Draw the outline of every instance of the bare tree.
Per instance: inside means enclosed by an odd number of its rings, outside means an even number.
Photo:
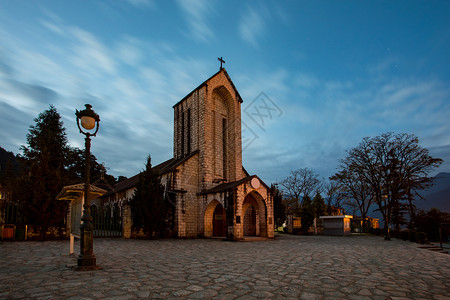
[[[336,211],[339,211],[344,209],[343,204],[344,199],[345,201],[345,193],[341,184],[334,180],[327,181],[329,182],[324,183],[323,187],[325,194],[325,200],[327,207],[327,213],[328,215],[332,215],[336,213]]]
[[[389,227],[391,223],[392,213],[393,209],[402,201],[409,199],[413,201],[410,196],[411,190],[420,190],[428,187],[431,183],[431,178],[427,175],[442,163],[442,159],[430,157],[428,149],[420,147],[418,138],[414,135],[402,133],[402,134],[387,133],[371,138],[366,137],[358,146],[349,150],[348,155],[341,163],[341,168],[355,170],[362,175],[362,180],[366,182],[370,187],[376,204],[383,217],[385,228],[385,238],[389,240]]]
[[[280,184],[284,189],[287,196],[298,201],[302,202],[302,198],[306,196],[310,196],[315,192],[320,191],[322,186],[321,181],[318,174],[308,168],[304,168],[293,171],[291,171],[289,176],[285,179],[280,182]]]
[[[362,174],[358,172],[358,169],[350,168],[346,168],[345,166],[341,166],[341,169],[334,175],[330,179],[338,186],[340,186],[340,190],[343,196],[346,200],[346,204],[353,208],[361,214],[362,222],[363,232],[366,228],[366,219],[368,211],[371,206],[373,202],[373,196],[371,187]]]

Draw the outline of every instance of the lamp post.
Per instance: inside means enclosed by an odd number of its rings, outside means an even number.
[[[94,137],[98,131],[100,118],[91,108],[93,107],[89,104],[85,104],[86,108],[81,111],[76,110],[77,125],[81,133],[85,135],[85,173],[84,200],[82,222],[80,226],[80,253],[77,260],[77,270],[89,270],[98,269],[95,256],[93,252],[93,230],[92,217],[90,214],[89,193],[90,189],[90,136]]]

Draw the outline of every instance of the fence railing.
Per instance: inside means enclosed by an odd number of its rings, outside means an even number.
[[[93,231],[94,237],[122,237],[122,217],[120,209],[116,206],[111,207],[99,208],[99,209],[95,206],[91,206],[91,214],[93,218],[94,232]]]
[[[100,207],[98,210],[96,206],[91,206],[91,214],[93,218],[94,232],[93,231],[94,237],[122,237],[122,213],[118,206],[114,205],[115,206]],[[11,224],[17,227],[16,233],[20,233],[20,237],[25,234],[21,234],[19,229],[25,226],[25,223],[23,218],[19,212],[17,204],[13,203],[4,203],[0,209],[0,225],[5,224]],[[72,224],[72,226],[79,226],[79,224]],[[27,239],[24,235],[21,239]]]

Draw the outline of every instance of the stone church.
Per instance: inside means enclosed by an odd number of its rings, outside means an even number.
[[[225,69],[221,67],[218,72],[205,81],[174,105],[174,135],[173,158],[153,167],[161,176],[161,181],[166,187],[167,199],[174,205],[173,228],[176,236],[189,238],[200,237],[223,237],[236,240],[249,236],[274,237],[273,199],[269,188],[257,175],[249,175],[243,167],[242,162],[241,123],[241,105],[243,101]],[[137,175],[116,185],[114,199],[117,203],[122,204],[132,197],[139,176]],[[130,235],[124,229],[124,236]]]

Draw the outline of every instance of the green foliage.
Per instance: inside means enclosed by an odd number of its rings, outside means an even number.
[[[9,177],[14,177],[19,175],[19,170],[20,165],[19,158],[14,155],[14,153],[7,151],[1,147],[0,148],[0,184],[2,183],[2,179]]]
[[[301,209],[300,217],[301,217],[302,232],[306,234],[308,233],[308,229],[313,225],[314,221],[315,214],[315,210],[311,199],[308,195],[303,198],[303,203]]]
[[[0,184],[2,196],[0,203],[0,212],[9,204],[16,206],[13,202],[12,197],[12,192],[16,181],[20,171],[20,158],[15,156],[12,152],[9,152],[0,147]]]
[[[415,232],[415,239],[417,243],[424,244],[427,240],[427,236],[425,232]]]
[[[416,215],[416,231],[425,233],[429,240],[434,241],[439,241],[439,228],[442,223],[450,223],[450,214],[442,212],[435,208],[432,208],[430,211],[419,210]]]
[[[321,216],[322,216],[326,215],[327,207],[323,198],[318,191],[312,201],[312,203],[314,214],[315,217],[318,218]]]
[[[3,171],[4,157],[8,158],[7,167],[0,177],[0,183],[8,192],[8,198],[18,207],[21,218],[25,224],[41,226],[43,234],[49,226],[56,226],[63,225],[67,210],[67,202],[54,199],[65,185],[74,184],[84,182],[85,170],[85,160],[84,151],[69,147],[64,127],[59,114],[54,106],[50,105],[49,109],[39,114],[26,137],[27,146],[22,146],[23,155],[16,157],[0,148],[0,162]],[[91,179],[99,179],[104,167],[97,163],[95,156],[91,154]],[[115,183],[115,178],[106,174],[105,177],[111,185]],[[46,235],[41,235],[44,240]]]
[[[20,213],[24,216],[27,224],[39,225],[42,230],[42,238],[45,239],[45,235],[46,229],[50,226],[59,225],[63,224],[66,213],[67,204],[63,201],[57,201],[56,197],[68,180],[68,176],[66,168],[66,157],[68,156],[69,148],[64,128],[59,114],[54,106],[50,106],[49,109],[39,114],[38,118],[35,119],[36,124],[30,127],[27,137],[28,147],[22,146],[23,154],[25,161],[25,166],[22,174],[15,183],[13,191],[13,198],[17,201]]]
[[[75,184],[84,181],[86,169],[85,166],[85,151],[75,147],[69,149],[66,163],[66,168],[69,175],[70,184]],[[113,176],[106,174],[106,170],[104,170],[104,166],[98,163],[97,158],[91,152],[90,157],[90,175],[91,181],[95,181],[101,177],[103,172],[104,179],[111,185],[116,184],[116,180]]]
[[[273,197],[274,217],[274,222],[276,227],[278,227],[282,226],[286,219],[285,207],[283,203],[283,197],[281,192],[277,187],[277,186],[273,184],[271,185],[271,189],[273,192]]]
[[[28,145],[28,147],[24,146],[21,147],[25,158],[32,162],[39,162],[43,154],[48,155],[49,159],[48,163],[54,168],[58,168],[64,165],[64,161],[69,151],[69,147],[67,143],[67,139],[63,123],[59,114],[54,106],[50,105],[49,109],[39,114],[38,118],[34,119],[37,124],[30,126],[29,132],[26,137]]]
[[[409,230],[402,230],[401,232],[400,230],[399,237],[399,238],[405,241],[408,240],[409,234],[408,235]]]
[[[133,196],[130,200],[130,205],[133,216],[133,222],[135,226],[142,226],[150,238],[155,237],[161,237],[165,235],[166,226],[165,223],[168,212],[167,203],[164,198],[164,187],[161,183],[159,174],[158,174],[152,170],[150,155],[147,159],[146,168],[143,172],[139,174],[139,179]]]
[[[32,165],[28,175],[20,177],[17,182],[14,199],[18,202],[20,212],[25,218],[26,223],[41,226],[44,232],[50,226],[54,226],[63,225],[67,207],[66,201],[57,201],[56,196],[61,190],[64,185],[61,174],[61,169],[48,167],[50,159],[48,154],[43,154],[38,163]],[[41,236],[45,239],[45,235]]]

